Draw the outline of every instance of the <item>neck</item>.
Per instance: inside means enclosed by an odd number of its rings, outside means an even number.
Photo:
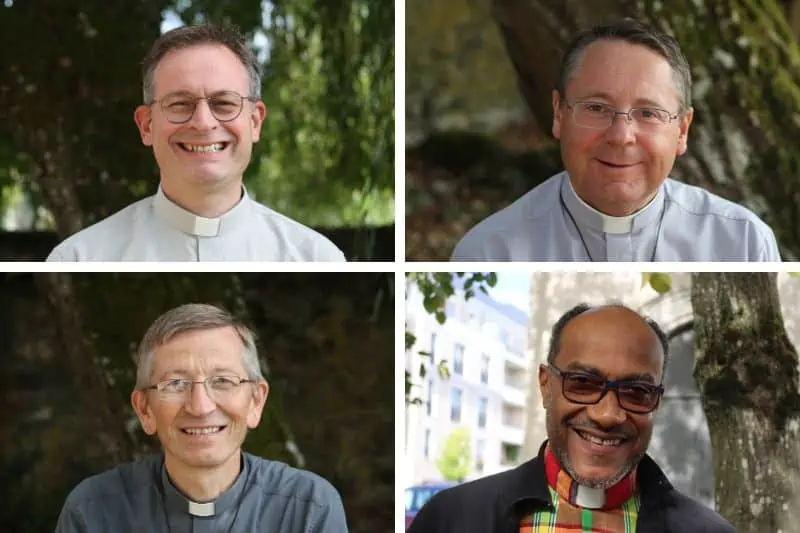
[[[241,470],[241,453],[236,453],[224,463],[214,468],[195,468],[180,463],[169,454],[165,455],[165,466],[171,482],[189,499],[196,502],[206,502],[214,500],[226,491],[233,485]]]
[[[624,204],[600,205],[589,202],[581,197],[576,190],[576,196],[588,206],[603,215],[609,217],[618,217],[616,218],[626,217],[635,214],[645,208],[652,202],[656,195],[656,192],[649,196],[642,202],[634,204]]]
[[[175,185],[162,177],[161,186],[164,193],[167,198],[184,209],[196,215],[206,218],[216,218],[230,211],[240,200],[243,194],[241,182],[237,181],[235,185],[213,190],[187,190]]]

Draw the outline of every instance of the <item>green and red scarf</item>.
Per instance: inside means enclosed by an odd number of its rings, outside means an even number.
[[[581,487],[560,467],[548,444],[544,455],[546,475],[552,500],[553,509],[544,508],[524,517],[520,525],[520,533],[635,533],[640,501],[636,489],[636,469],[617,484],[606,490],[602,495],[604,502],[590,508],[577,504],[582,500],[583,494],[579,494],[580,490],[586,491],[586,487]]]

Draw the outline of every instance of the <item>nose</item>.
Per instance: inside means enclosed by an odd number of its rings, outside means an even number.
[[[630,119],[628,115],[622,114],[618,114],[614,116],[612,123],[605,132],[606,139],[612,144],[627,144],[635,141],[635,123]]]
[[[218,125],[218,121],[212,114],[208,100],[204,99],[201,99],[197,101],[194,113],[189,122],[189,124],[199,130],[208,130],[213,129]]]
[[[196,416],[202,416],[212,413],[216,408],[216,402],[212,399],[203,383],[194,383],[187,396],[184,408],[187,413]]]
[[[616,391],[610,389],[601,400],[596,404],[589,406],[588,413],[590,418],[602,427],[607,428],[611,428],[619,425],[625,422],[627,415],[626,411],[620,406]]]

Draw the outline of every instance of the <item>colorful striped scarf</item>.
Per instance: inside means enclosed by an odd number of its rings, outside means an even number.
[[[635,533],[637,519],[640,507],[640,500],[636,490],[636,471],[606,491],[606,502],[603,507],[596,509],[581,507],[575,504],[578,485],[567,473],[560,468],[548,445],[545,451],[545,465],[551,499],[553,507],[540,509],[524,517],[520,525],[520,533]]]

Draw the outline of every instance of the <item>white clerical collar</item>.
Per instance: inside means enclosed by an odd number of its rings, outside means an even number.
[[[250,199],[244,187],[241,199],[231,210],[216,218],[208,218],[197,215],[176,204],[165,195],[160,185],[153,201],[153,206],[155,214],[173,228],[187,234],[199,237],[215,237],[234,227],[245,218],[246,204]]]
[[[249,463],[242,453],[241,458],[241,469],[237,478],[232,486],[214,500],[207,502],[195,502],[188,498],[172,483],[163,460],[161,464],[161,485],[163,489],[164,504],[169,511],[180,513],[187,513],[194,516],[203,517],[209,517],[221,514],[230,509],[240,502],[245,487],[249,472]]]
[[[580,222],[598,231],[613,234],[619,234],[630,233],[657,221],[664,204],[663,185],[658,191],[655,197],[645,206],[636,212],[627,216],[617,217],[605,214],[592,207],[577,195],[566,172],[565,171],[561,191],[563,200],[573,217]]]
[[[595,509],[600,509],[606,504],[606,490],[602,489],[587,487],[576,483],[577,489],[575,495],[575,505],[586,508]]]

